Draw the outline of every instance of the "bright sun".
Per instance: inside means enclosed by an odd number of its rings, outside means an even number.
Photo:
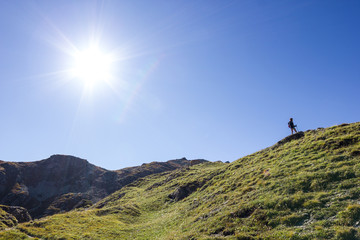
[[[73,69],[73,73],[74,77],[83,81],[87,85],[93,85],[99,82],[103,81],[108,82],[111,77],[111,64],[114,62],[110,55],[102,52],[99,48],[95,47],[91,47],[86,50],[82,51],[78,51],[74,56],[74,60],[75,60]]]

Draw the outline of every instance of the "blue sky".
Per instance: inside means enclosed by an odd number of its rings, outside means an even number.
[[[113,170],[155,161],[164,161],[179,158],[232,161],[272,145],[290,133],[286,123],[291,116],[301,131],[359,121],[360,57],[360,1],[297,1],[213,0],[187,1],[181,0],[89,1],[34,1],[0,1],[0,110],[1,114],[0,159],[7,161],[32,161],[44,159],[53,154],[66,154],[84,158],[96,165]],[[67,73],[74,67],[74,52],[84,51],[94,44],[113,59],[109,67],[110,81],[97,81],[91,88],[85,81]]]

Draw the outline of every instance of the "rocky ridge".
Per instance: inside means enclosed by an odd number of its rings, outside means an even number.
[[[164,172],[188,166],[192,163],[196,163],[207,162],[203,160],[190,161],[185,158],[167,161],[168,162],[154,162],[135,167],[126,168],[114,171],[110,171],[91,164],[86,160],[72,156],[62,155],[54,155],[49,158],[44,160],[33,162],[12,162],[0,161],[0,204],[11,206],[20,206],[28,210],[32,217],[36,218],[70,210],[76,208],[89,206],[103,198],[140,178],[144,177],[151,174]]]

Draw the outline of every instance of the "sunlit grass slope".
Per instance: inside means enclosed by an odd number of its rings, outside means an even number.
[[[220,163],[208,163],[168,173],[164,173],[143,178],[111,195],[91,208],[56,215],[20,225],[13,229],[1,233],[0,238],[17,235],[45,239],[359,239],[360,213],[360,122],[348,125],[342,125],[329,128],[308,131],[301,138],[273,146],[228,164]]]

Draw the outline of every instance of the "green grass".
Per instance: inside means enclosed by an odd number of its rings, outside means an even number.
[[[348,125],[308,131],[303,138],[268,148],[240,159],[230,164],[218,163],[208,163],[172,172],[148,176],[133,183],[104,199],[88,209],[81,209],[18,225],[14,230],[0,232],[0,238],[9,239],[10,234],[23,234],[41,239],[256,239],[360,239],[358,228],[360,224],[360,208],[359,204],[360,192],[360,122]],[[178,201],[171,196],[181,190],[186,192],[186,197]]]

